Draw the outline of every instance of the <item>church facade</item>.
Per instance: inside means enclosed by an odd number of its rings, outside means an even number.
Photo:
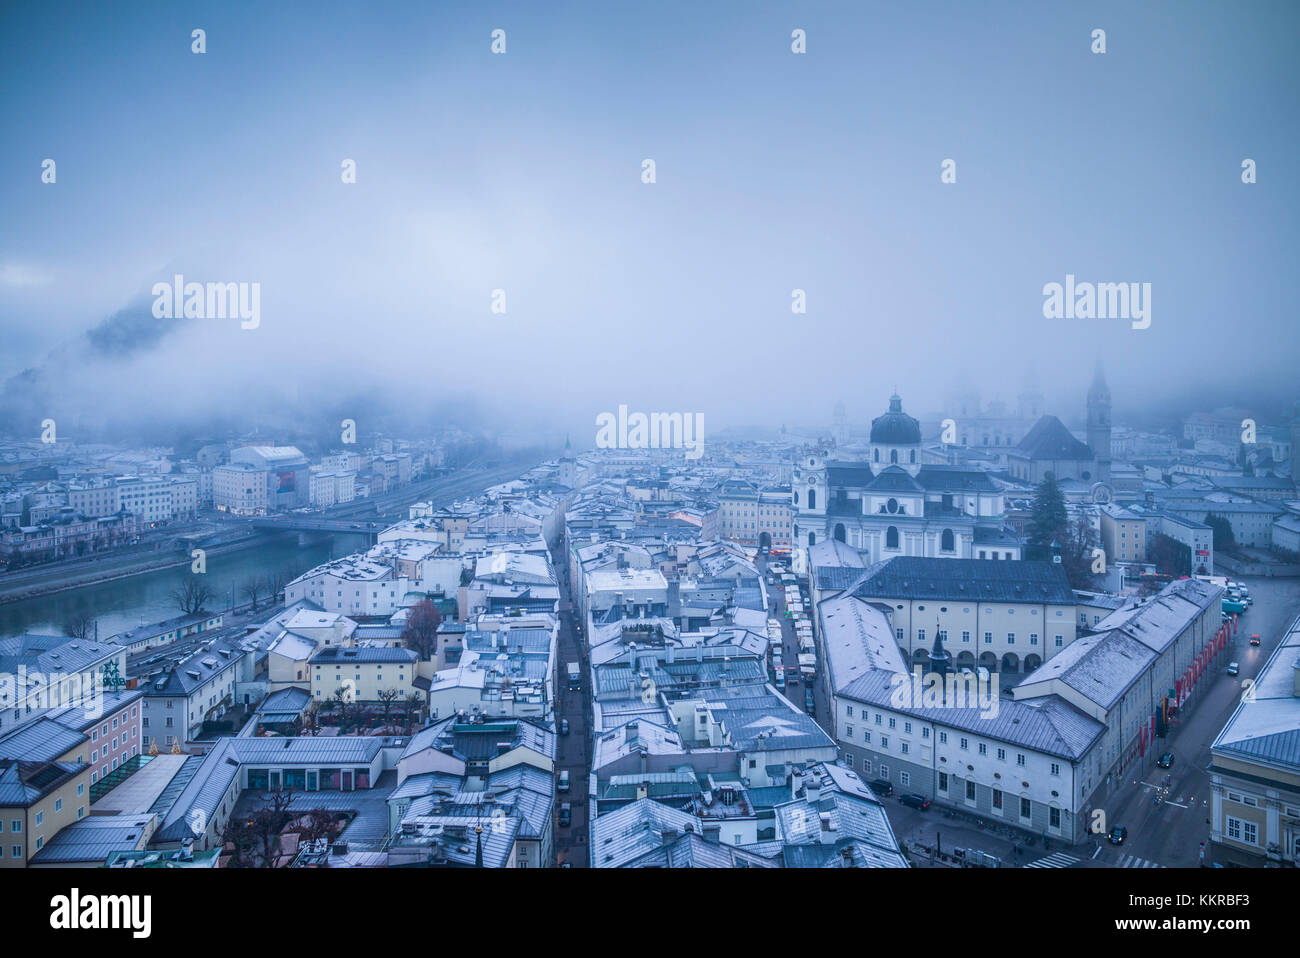
[[[794,544],[804,548],[834,538],[858,550],[869,564],[897,556],[1006,559],[1020,559],[1020,540],[1003,531],[1004,499],[1001,489],[988,473],[957,466],[922,464],[920,422],[903,411],[900,397],[894,395],[887,412],[873,420],[866,461],[828,461],[819,453],[805,454],[796,465],[793,478]]]

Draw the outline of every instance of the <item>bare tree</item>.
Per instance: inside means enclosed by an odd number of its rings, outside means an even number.
[[[281,567],[268,573],[265,578],[266,589],[272,602],[277,601],[293,577],[286,567]]]
[[[262,586],[261,582],[258,578],[254,577],[245,581],[241,587],[241,595],[251,602],[252,611],[257,611],[257,599],[262,593]]]
[[[313,736],[317,734],[319,716],[321,709],[321,703],[315,700],[311,700],[304,709],[302,716],[302,729],[309,735]]]
[[[424,704],[419,695],[413,692],[408,695],[403,704],[403,709],[409,730],[413,731],[419,719],[420,714]]]
[[[328,837],[335,831],[335,822],[334,813],[322,807],[317,807],[299,818],[299,833],[303,841],[308,842]]]
[[[223,830],[222,839],[223,845],[230,847],[232,854],[230,866],[236,868],[253,867],[254,863],[251,853],[257,844],[258,840],[252,819],[232,817]]]
[[[349,704],[348,697],[350,690],[346,687],[340,686],[335,691],[333,700],[339,714],[339,725],[341,733],[346,731],[346,724],[349,713]]]
[[[383,725],[387,729],[391,713],[395,702],[401,695],[401,691],[396,688],[390,688],[388,689],[380,690],[377,694],[382,707]]]
[[[410,611],[402,637],[404,646],[417,652],[422,660],[429,661],[437,653],[438,629],[442,621],[441,615],[431,601],[427,598],[415,605]]]
[[[193,615],[203,611],[207,603],[213,600],[215,596],[212,590],[198,579],[192,576],[185,580],[183,584],[171,593],[171,597],[183,613],[187,615]]]
[[[251,816],[253,831],[260,843],[262,856],[262,867],[267,868],[275,867],[275,861],[278,855],[280,836],[293,817],[288,810],[292,800],[292,791],[282,788],[269,792],[265,805]]]
[[[82,640],[93,639],[95,631],[95,617],[87,612],[79,612],[74,614],[65,620],[62,627],[65,634],[70,637]]]

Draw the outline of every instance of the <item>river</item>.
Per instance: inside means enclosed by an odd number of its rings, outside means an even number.
[[[63,623],[85,611],[96,617],[101,640],[122,631],[181,614],[170,594],[191,574],[188,566],[181,566],[0,605],[0,638],[28,632],[43,634],[63,634]],[[294,577],[327,560],[367,548],[366,536],[338,535],[327,538],[313,538],[306,546],[299,546],[296,532],[267,536],[254,545],[222,554],[210,554],[207,558],[206,582],[218,597],[208,608],[214,611],[229,607],[232,587],[237,605],[249,601],[241,592],[243,584],[253,577],[263,581],[269,573],[282,569]],[[259,604],[266,600],[265,594],[258,596]]]

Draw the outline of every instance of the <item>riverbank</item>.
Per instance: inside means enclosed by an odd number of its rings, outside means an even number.
[[[35,577],[9,576],[0,577],[0,605],[46,596],[73,589],[110,582],[188,565],[193,561],[189,553],[184,551],[170,551],[162,555],[136,555],[120,557],[109,557],[82,564],[80,568],[54,568],[39,570]],[[271,534],[253,531],[236,539],[204,549],[206,557],[217,556],[253,547],[269,538]]]

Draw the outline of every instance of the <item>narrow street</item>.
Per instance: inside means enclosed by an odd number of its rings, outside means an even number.
[[[575,629],[576,622],[564,542],[563,538],[552,552],[552,561],[560,591],[560,620],[555,673],[556,689],[556,726],[558,732],[564,719],[569,722],[569,733],[557,735],[556,775],[567,769],[571,786],[567,793],[557,791],[555,835],[554,841],[557,864],[578,868],[589,867],[588,826],[588,785],[592,743],[592,714],[589,681],[589,666],[585,639],[580,639]],[[583,686],[579,691],[568,690],[567,665],[575,661],[580,664]],[[570,802],[572,816],[570,826],[562,827],[559,823],[560,804]]]

